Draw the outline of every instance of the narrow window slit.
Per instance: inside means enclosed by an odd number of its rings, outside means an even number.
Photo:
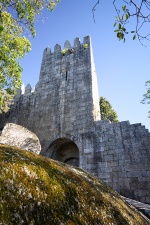
[[[66,72],[66,79],[67,81],[67,76],[68,74],[66,70]]]

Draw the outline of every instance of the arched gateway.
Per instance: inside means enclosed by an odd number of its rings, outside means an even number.
[[[79,150],[77,146],[71,139],[65,138],[59,138],[57,139],[51,143],[47,150],[46,149],[45,155],[55,160],[56,160],[75,166],[79,167]]]

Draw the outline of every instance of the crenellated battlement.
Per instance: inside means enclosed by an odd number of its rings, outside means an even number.
[[[74,40],[74,44],[72,46],[70,42],[71,41],[66,40],[63,47],[62,47],[58,44],[57,43],[54,47],[54,49],[53,53],[49,47],[45,48],[43,55],[44,58],[44,56],[47,57],[49,55],[53,56],[51,55],[57,56],[55,55],[63,56],[71,54],[76,50],[77,51],[82,48],[82,49],[86,49],[90,47],[91,43],[91,39],[90,36],[87,36],[83,38],[83,42],[81,43],[79,38],[77,36]]]
[[[33,95],[35,91],[35,88],[32,89],[31,85],[29,84],[26,85],[26,88],[24,84],[22,84],[22,85],[18,91],[17,92],[17,93],[14,98],[14,102],[17,102],[20,98],[21,97],[28,96],[28,97]]]

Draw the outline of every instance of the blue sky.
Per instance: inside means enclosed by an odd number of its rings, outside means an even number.
[[[48,46],[53,50],[55,45],[58,43],[63,47],[66,40],[70,41],[72,45],[75,38],[79,37],[82,43],[84,36],[90,35],[92,40],[93,50],[97,74],[98,80],[99,96],[104,96],[111,104],[114,109],[117,113],[120,121],[124,121],[129,120],[131,124],[136,123],[140,123],[150,130],[150,120],[148,117],[148,112],[150,109],[150,105],[144,105],[140,103],[143,95],[146,91],[145,82],[150,79],[150,43],[147,43],[147,47],[143,47],[138,41],[139,40],[133,41],[129,35],[125,43],[119,42],[116,37],[113,26],[115,18],[115,11],[112,4],[112,1],[100,1],[100,3],[97,7],[95,14],[96,23],[93,23],[92,8],[96,0],[62,0],[61,2],[52,13],[44,10],[42,14],[42,18],[36,22],[36,28],[37,34],[35,38],[29,38],[32,44],[32,51],[21,61],[21,65],[23,68],[23,82],[26,86],[29,82],[33,88],[38,81],[42,57],[44,49]],[[132,29],[132,23],[127,26]],[[148,33],[149,30],[146,27],[145,31]]]

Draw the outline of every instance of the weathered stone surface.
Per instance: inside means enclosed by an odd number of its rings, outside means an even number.
[[[127,204],[123,198],[103,182],[90,174],[80,169],[43,157],[39,155],[35,154],[12,147],[0,144],[0,211],[0,225],[70,225],[129,225],[150,225],[150,220],[143,215],[131,205]]]
[[[82,44],[77,37],[72,48],[68,42],[64,43],[74,50],[62,56],[60,46],[56,45],[53,52],[48,48],[44,51],[41,68],[39,81],[35,88],[34,92],[28,91],[32,88],[26,88],[25,93],[21,92],[18,98],[16,98],[15,103],[7,114],[0,116],[0,128],[3,128],[6,122],[16,123],[27,128],[36,134],[40,140],[42,148],[41,154],[46,156],[52,158],[75,165],[79,165],[79,167],[92,173],[102,179],[117,191],[123,195],[146,203],[150,203],[150,133],[140,124],[136,124],[130,125],[129,121],[114,123],[107,121],[100,121],[99,100],[96,74],[92,49],[90,36],[86,36]]]
[[[94,142],[95,147],[101,154],[102,162],[98,162],[96,158],[94,162],[98,165],[95,170],[95,175],[101,178],[117,191],[124,196],[132,198],[145,203],[150,203],[150,194],[149,190],[150,186],[150,175],[148,171],[150,171],[150,133],[141,124],[137,124],[131,125],[128,121],[116,123],[110,123],[107,121],[99,121],[95,123]],[[101,146],[103,146],[103,151],[101,151]],[[101,137],[101,142],[99,141],[99,137]]]
[[[37,136],[33,133],[27,129],[19,125],[14,124],[10,123],[7,123],[3,130],[2,130],[0,138],[0,143],[7,144],[11,146],[14,146],[19,147],[26,150],[39,154],[41,150],[41,148],[39,140]]]

